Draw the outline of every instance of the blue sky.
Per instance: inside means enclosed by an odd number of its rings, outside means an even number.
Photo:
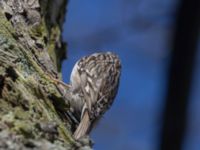
[[[120,86],[118,94],[113,106],[104,116],[97,127],[93,131],[91,135],[95,143],[94,150],[156,150],[159,140],[159,132],[162,122],[161,118],[166,86],[166,77],[168,65],[170,50],[169,44],[173,31],[174,13],[175,15],[177,5],[175,0],[108,0],[70,0],[68,7],[68,13],[66,17],[66,21],[63,27],[63,39],[68,42],[68,59],[64,61],[62,69],[64,82],[69,82],[69,77],[73,66],[77,60],[84,56],[95,52],[106,51],[112,51],[118,54],[122,62],[122,73]],[[200,124],[200,120],[198,114],[198,106],[200,106],[199,97],[200,81],[198,77],[200,73],[198,68],[199,60],[198,58],[195,76],[195,81],[191,97],[192,101],[189,107],[189,121],[187,135],[184,144],[184,150],[200,150],[200,132],[199,128]]]

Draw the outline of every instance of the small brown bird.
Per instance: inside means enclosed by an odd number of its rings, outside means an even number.
[[[109,109],[113,102],[118,90],[119,81],[121,69],[121,63],[117,55],[110,52],[105,53],[97,53],[81,58],[75,65],[72,71],[71,76],[71,84],[73,101],[71,103],[72,107],[74,110],[74,114],[79,117],[80,122],[77,128],[74,133],[74,139],[78,139],[89,133],[94,125],[100,118],[105,112],[105,111]]]

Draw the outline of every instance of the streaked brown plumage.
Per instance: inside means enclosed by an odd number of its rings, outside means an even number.
[[[105,112],[111,106],[116,95],[118,90],[119,81],[121,68],[121,64],[119,58],[114,54],[110,52],[105,53],[96,53],[89,56],[84,57],[77,62],[74,67],[71,74],[71,80],[72,92],[73,100],[71,104],[74,109],[75,114],[80,118],[80,122],[74,134],[75,139],[78,139],[83,136],[89,133],[93,125]]]

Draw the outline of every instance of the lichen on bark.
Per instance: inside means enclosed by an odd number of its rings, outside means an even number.
[[[59,0],[55,1],[51,0],[0,0],[0,84],[0,149],[28,149],[77,149],[89,144],[75,141],[72,137],[72,129],[74,125],[66,116],[65,114],[69,109],[68,99],[65,95],[68,89],[55,81],[57,80],[61,80],[60,71],[61,63],[65,55],[65,45],[62,41],[61,36],[61,26],[63,22],[66,0]],[[87,145],[85,149],[90,149]]]

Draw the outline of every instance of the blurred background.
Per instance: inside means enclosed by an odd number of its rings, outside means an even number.
[[[68,44],[68,49],[67,60],[64,61],[62,66],[63,80],[69,83],[70,74],[74,64],[77,60],[86,55],[97,52],[108,51],[112,51],[118,54],[122,62],[122,70],[121,81],[117,97],[111,109],[105,114],[103,118],[91,134],[92,139],[95,141],[94,150],[154,150],[159,149],[159,145],[161,140],[161,132],[163,120],[163,114],[165,106],[169,71],[171,57],[172,43],[174,32],[174,26],[176,19],[176,15],[180,1],[174,0],[91,0],[70,0],[68,6],[68,11],[63,28],[63,38]],[[200,67],[200,45],[195,60],[195,67],[193,75],[192,83],[187,110],[187,121],[185,135],[182,144],[183,150],[200,150]]]

